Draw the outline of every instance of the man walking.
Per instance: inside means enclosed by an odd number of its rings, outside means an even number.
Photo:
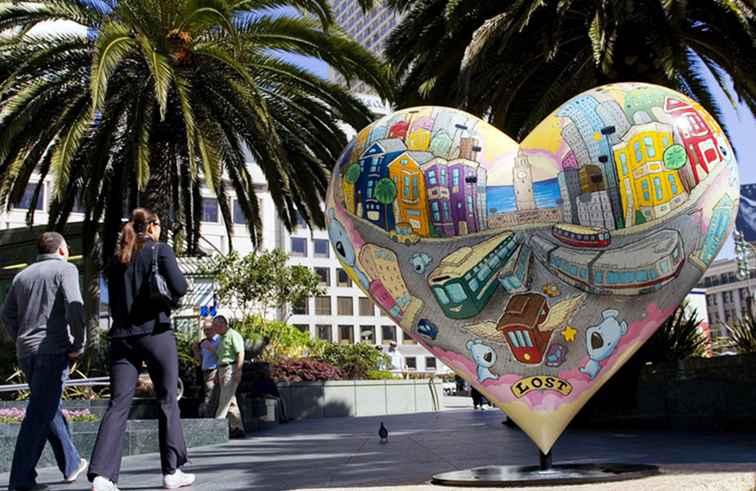
[[[215,317],[213,322],[216,332],[222,336],[217,352],[218,368],[218,382],[220,386],[220,394],[216,418],[220,419],[228,417],[231,438],[243,438],[245,434],[240,412],[236,400],[235,393],[241,381],[243,364],[245,355],[243,338],[238,332],[229,327],[227,319],[220,315]]]
[[[214,322],[206,318],[203,322],[203,332],[205,336],[203,339],[193,345],[195,359],[200,362],[203,375],[204,389],[204,399],[199,408],[199,413],[201,417],[214,417],[217,411],[219,395],[219,386],[217,382],[218,373],[217,366],[218,362],[217,357],[217,352],[220,342],[220,337],[215,331]]]
[[[85,340],[84,309],[77,268],[68,262],[68,248],[63,236],[54,232],[46,232],[40,236],[37,246],[39,254],[36,262],[15,276],[0,314],[0,319],[16,343],[18,362],[29,384],[31,392],[25,416],[18,434],[9,482],[9,490],[42,490],[48,487],[36,483],[36,465],[48,440],[66,482],[74,482],[86,468],[88,462],[81,458],[72,441],[70,431],[61,410],[61,398],[64,382],[68,378],[69,362],[78,358],[83,351]]]

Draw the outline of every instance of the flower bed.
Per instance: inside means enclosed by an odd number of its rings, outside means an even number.
[[[0,424],[20,424],[23,420],[25,416],[25,410],[18,408],[5,408],[0,410]],[[91,413],[89,409],[72,410],[64,409],[62,411],[68,422],[93,422],[98,420],[97,416]]]

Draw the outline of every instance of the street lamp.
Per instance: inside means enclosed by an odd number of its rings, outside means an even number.
[[[756,250],[753,245],[746,241],[742,232],[735,230],[733,234],[735,246],[737,265],[737,270],[736,275],[738,279],[746,281],[747,297],[747,312],[750,318],[753,313],[753,295],[751,287],[749,260],[748,256],[749,250],[756,255]]]

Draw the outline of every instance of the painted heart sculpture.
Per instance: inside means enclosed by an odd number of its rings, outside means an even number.
[[[334,170],[327,201],[327,220],[330,239],[339,259],[350,276],[401,328],[508,414],[545,454],[582,406],[673,312],[717,255],[732,226],[739,198],[737,166],[732,149],[717,122],[697,103],[679,93],[650,84],[622,83],[595,88],[570,100],[550,114],[520,145],[487,123],[462,111],[441,107],[419,107],[391,113],[359,132],[344,151]]]

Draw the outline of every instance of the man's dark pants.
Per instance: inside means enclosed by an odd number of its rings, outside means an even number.
[[[19,432],[15,449],[8,489],[31,488],[37,480],[35,468],[41,456],[46,441],[50,442],[58,467],[65,477],[73,474],[80,464],[80,456],[73,443],[68,425],[61,411],[61,399],[63,384],[68,377],[68,366],[69,360],[67,354],[37,354],[19,359],[19,364],[30,386],[31,394],[24,419]]]
[[[123,437],[126,433],[129,410],[135,390],[140,368],[146,363],[160,407],[158,418],[159,440],[162,474],[171,474],[187,461],[187,452],[180,420],[180,414],[177,399],[178,377],[178,360],[176,342],[174,334],[170,329],[155,334],[111,339],[110,344],[111,372],[110,373],[111,401],[101,423],[87,475],[91,481],[97,476],[102,476],[114,482],[118,481],[121,463]]]

